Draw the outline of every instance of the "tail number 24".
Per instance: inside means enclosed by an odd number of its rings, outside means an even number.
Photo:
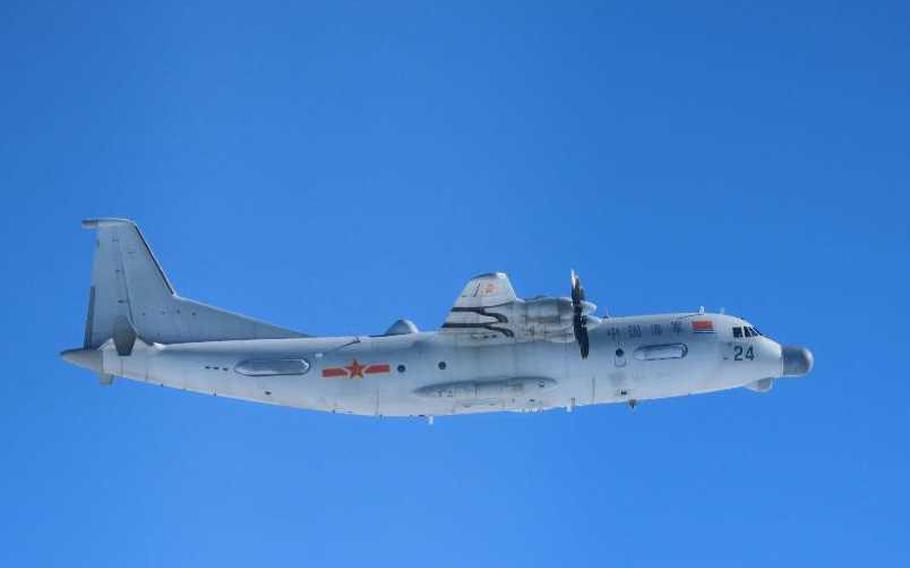
[[[745,348],[741,345],[734,345],[734,361],[745,361],[743,360],[753,361],[755,357],[754,354],[753,347],[749,346]]]

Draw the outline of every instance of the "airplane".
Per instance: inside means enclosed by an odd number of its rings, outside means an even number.
[[[746,320],[723,313],[694,312],[618,317],[596,317],[596,306],[587,300],[579,277],[572,271],[569,297],[518,298],[506,274],[497,271],[473,277],[461,291],[439,330],[421,331],[408,319],[400,319],[380,335],[315,337],[183,298],[175,291],[135,223],[125,219],[102,218],[83,221],[83,227],[97,231],[83,347],[62,351],[63,360],[97,373],[101,384],[110,385],[115,376],[187,391],[312,410],[379,417],[433,417],[499,411],[531,412],[608,403],[625,403],[634,408],[637,402],[745,387],[755,392],[768,392],[777,378],[806,376],[815,362],[807,347],[780,345]]]

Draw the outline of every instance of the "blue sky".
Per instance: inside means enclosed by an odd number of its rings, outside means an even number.
[[[902,2],[625,3],[523,2],[395,3],[6,2],[0,4],[0,183],[4,312],[0,348],[6,371],[0,385],[0,561],[5,565],[179,566],[288,565],[665,565],[669,562],[718,566],[899,564],[908,560],[908,381],[906,365],[910,158],[910,12]],[[782,341],[809,345],[817,367],[808,379],[780,383],[767,396],[743,391],[646,403],[633,412],[616,405],[534,415],[497,414],[424,422],[334,416],[193,395],[121,381],[104,390],[90,374],[60,362],[56,352],[81,343],[92,243],[77,222],[93,215],[136,218],[180,294],[315,334],[377,333],[402,315],[435,329],[466,279],[481,271],[506,270],[520,294],[567,294],[570,267],[582,273],[590,297],[613,315],[725,307]]]

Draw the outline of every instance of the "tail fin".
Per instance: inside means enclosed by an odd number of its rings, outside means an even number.
[[[302,337],[306,335],[178,297],[137,227],[132,221],[120,219],[83,220],[83,228],[98,230],[85,328],[84,349],[96,348],[113,337],[119,351],[124,350],[128,353],[136,336],[148,342],[171,343],[245,339]]]

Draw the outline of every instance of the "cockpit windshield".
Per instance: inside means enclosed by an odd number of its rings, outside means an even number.
[[[761,336],[763,335],[757,328],[750,326],[736,326],[732,328],[734,338],[753,337]]]

